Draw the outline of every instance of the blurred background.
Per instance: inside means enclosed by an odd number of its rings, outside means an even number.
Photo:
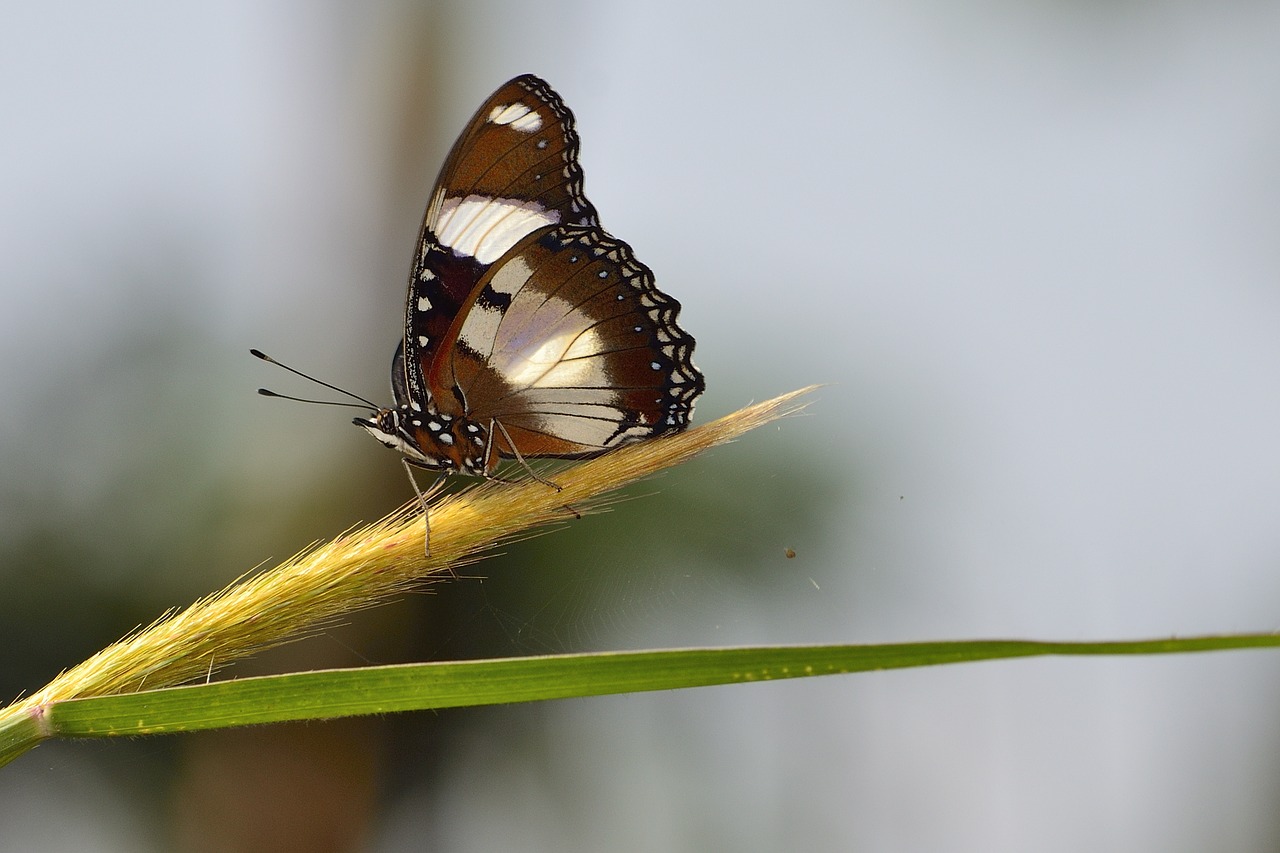
[[[0,690],[7,702],[156,615],[411,498],[396,457],[349,426],[349,414],[255,397],[256,386],[313,393],[246,353],[251,346],[384,402],[416,230],[443,154],[481,100],[511,75],[545,76],[578,115],[588,196],[683,307],[708,384],[697,420],[818,381],[811,410],[632,490],[620,505],[478,565],[476,575],[352,618],[350,624],[228,670],[228,676],[306,667],[687,644],[857,642],[993,637],[1092,639],[1280,629],[1280,5],[1265,3],[906,2],[750,4],[240,3],[7,3],[0,44]],[[1093,851],[1265,850],[1280,847],[1280,657],[1249,652],[1159,659],[1032,660],[140,740],[46,745],[0,771],[0,850],[810,850]]]

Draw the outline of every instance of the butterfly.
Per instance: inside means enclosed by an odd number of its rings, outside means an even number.
[[[680,303],[656,288],[651,270],[636,259],[630,246],[602,229],[595,206],[585,196],[573,115],[558,94],[538,76],[523,75],[504,84],[482,104],[451,149],[433,189],[419,235],[407,293],[403,337],[392,358],[391,385],[395,403],[352,421],[385,445],[400,452],[413,481],[411,468],[492,477],[501,460],[516,459],[539,480],[524,460],[535,457],[587,457],[632,442],[685,429],[706,381],[691,359],[695,341],[676,323]]]

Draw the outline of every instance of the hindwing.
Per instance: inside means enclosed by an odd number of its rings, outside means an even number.
[[[691,361],[694,340],[676,324],[679,303],[656,288],[650,269],[635,259],[630,247],[596,227],[563,226],[530,235],[489,271],[443,340],[447,348],[432,366],[429,382],[434,387],[459,389],[470,417],[484,424],[492,419],[501,424],[522,455],[571,456],[594,453],[627,442],[685,428],[704,380]],[[498,447],[511,456],[503,440]]]

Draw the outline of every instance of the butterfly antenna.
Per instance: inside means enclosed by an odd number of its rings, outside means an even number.
[[[262,396],[284,399],[299,402],[323,405],[356,408],[363,410],[370,408],[363,404],[352,402],[323,400],[304,398],[278,393],[265,388],[258,388],[258,394]]]
[[[367,407],[377,410],[382,407],[354,393],[316,378],[293,368],[256,349],[250,349],[250,353],[255,357],[272,364],[312,382],[361,402]],[[264,396],[276,397],[304,402],[357,407],[352,403],[331,403],[327,401],[311,400],[280,394],[260,388],[258,393]]]

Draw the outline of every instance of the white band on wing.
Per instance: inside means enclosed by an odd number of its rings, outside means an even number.
[[[492,264],[523,238],[532,232],[559,222],[559,211],[546,209],[537,202],[475,195],[464,198],[443,198],[433,231],[440,245],[450,248],[455,254],[473,257],[482,264]]]

